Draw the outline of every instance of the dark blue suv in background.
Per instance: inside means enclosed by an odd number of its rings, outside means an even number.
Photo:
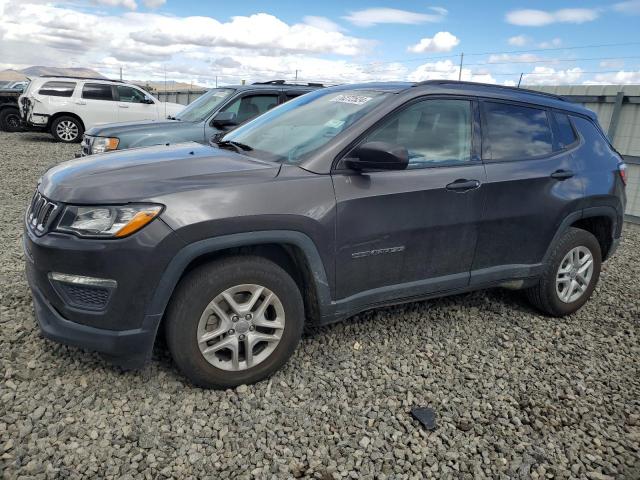
[[[149,358],[157,333],[162,332],[177,366],[196,384],[207,387],[227,387],[261,380],[279,369],[295,351],[305,324],[327,324],[375,307],[499,286],[524,290],[536,309],[554,317],[573,313],[590,298],[598,281],[602,262],[612,255],[620,240],[625,202],[626,167],[601,130],[594,113],[556,96],[506,87],[450,81],[348,85],[320,89],[293,100],[229,132],[212,147],[191,143],[114,152],[58,165],[43,175],[27,212],[24,238],[28,273],[40,329],[51,339],[104,352],[120,364],[137,367]]]
[[[212,89],[195,100],[176,116],[162,121],[149,121],[113,123],[93,127],[85,133],[81,145],[81,156],[137,147],[193,141],[207,145],[213,137],[224,133],[232,128],[268,111],[278,105],[323,86],[317,83],[293,84],[280,80],[275,80],[247,85],[232,85]]]

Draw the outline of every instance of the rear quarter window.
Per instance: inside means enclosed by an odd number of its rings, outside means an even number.
[[[552,134],[546,110],[538,108],[512,104],[482,101],[484,117],[483,132],[486,146],[484,155],[488,160],[500,161],[521,160],[543,156],[552,153],[553,149]]]
[[[44,83],[38,92],[41,95],[64,97],[71,97],[76,86],[75,82],[51,81]]]
[[[554,112],[554,116],[557,127],[557,141],[559,148],[563,149],[568,147],[575,143],[577,139],[573,126],[570,120],[568,115],[563,113],[558,112]]]

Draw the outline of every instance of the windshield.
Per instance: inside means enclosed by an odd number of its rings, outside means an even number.
[[[262,115],[224,136],[223,140],[241,144],[260,154],[267,156],[269,160],[297,164],[321,148],[337,135],[346,129],[378,105],[387,96],[385,92],[369,90],[328,90],[320,89],[292,100]]]
[[[187,122],[200,122],[204,120],[225,100],[234,92],[234,89],[226,88],[221,88],[217,89],[213,89],[201,96],[189,105],[183,110],[175,116],[176,119]]]

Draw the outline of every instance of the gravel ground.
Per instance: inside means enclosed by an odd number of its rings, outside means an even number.
[[[4,220],[0,234],[0,466],[5,477],[68,478],[188,478],[426,478],[640,478],[640,297],[640,228],[628,224],[619,254],[604,266],[601,282],[590,302],[576,315],[560,320],[546,318],[531,310],[520,293],[494,290],[372,311],[307,335],[289,364],[269,381],[225,391],[206,391],[193,388],[179,375],[163,348],[157,348],[152,363],[140,371],[123,372],[103,362],[98,356],[41,339],[35,324],[30,295],[24,278],[20,220],[39,175],[52,165],[71,157],[78,147],[53,143],[49,136],[31,133],[9,134],[0,132],[0,214]],[[408,413],[413,405],[429,406],[437,413],[438,429],[426,432]]]

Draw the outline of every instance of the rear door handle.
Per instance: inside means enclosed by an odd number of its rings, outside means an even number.
[[[459,179],[447,185],[446,184],[446,189],[452,191],[460,192],[464,192],[475,189],[479,188],[481,184],[478,180]]]
[[[119,104],[117,105],[121,108],[129,108],[129,106],[127,105]]]
[[[569,170],[560,169],[552,173],[551,176],[552,178],[560,180],[565,180],[570,178],[574,176],[575,174],[573,171]]]
[[[81,105],[86,105],[86,102],[82,101],[76,101],[76,104]]]

